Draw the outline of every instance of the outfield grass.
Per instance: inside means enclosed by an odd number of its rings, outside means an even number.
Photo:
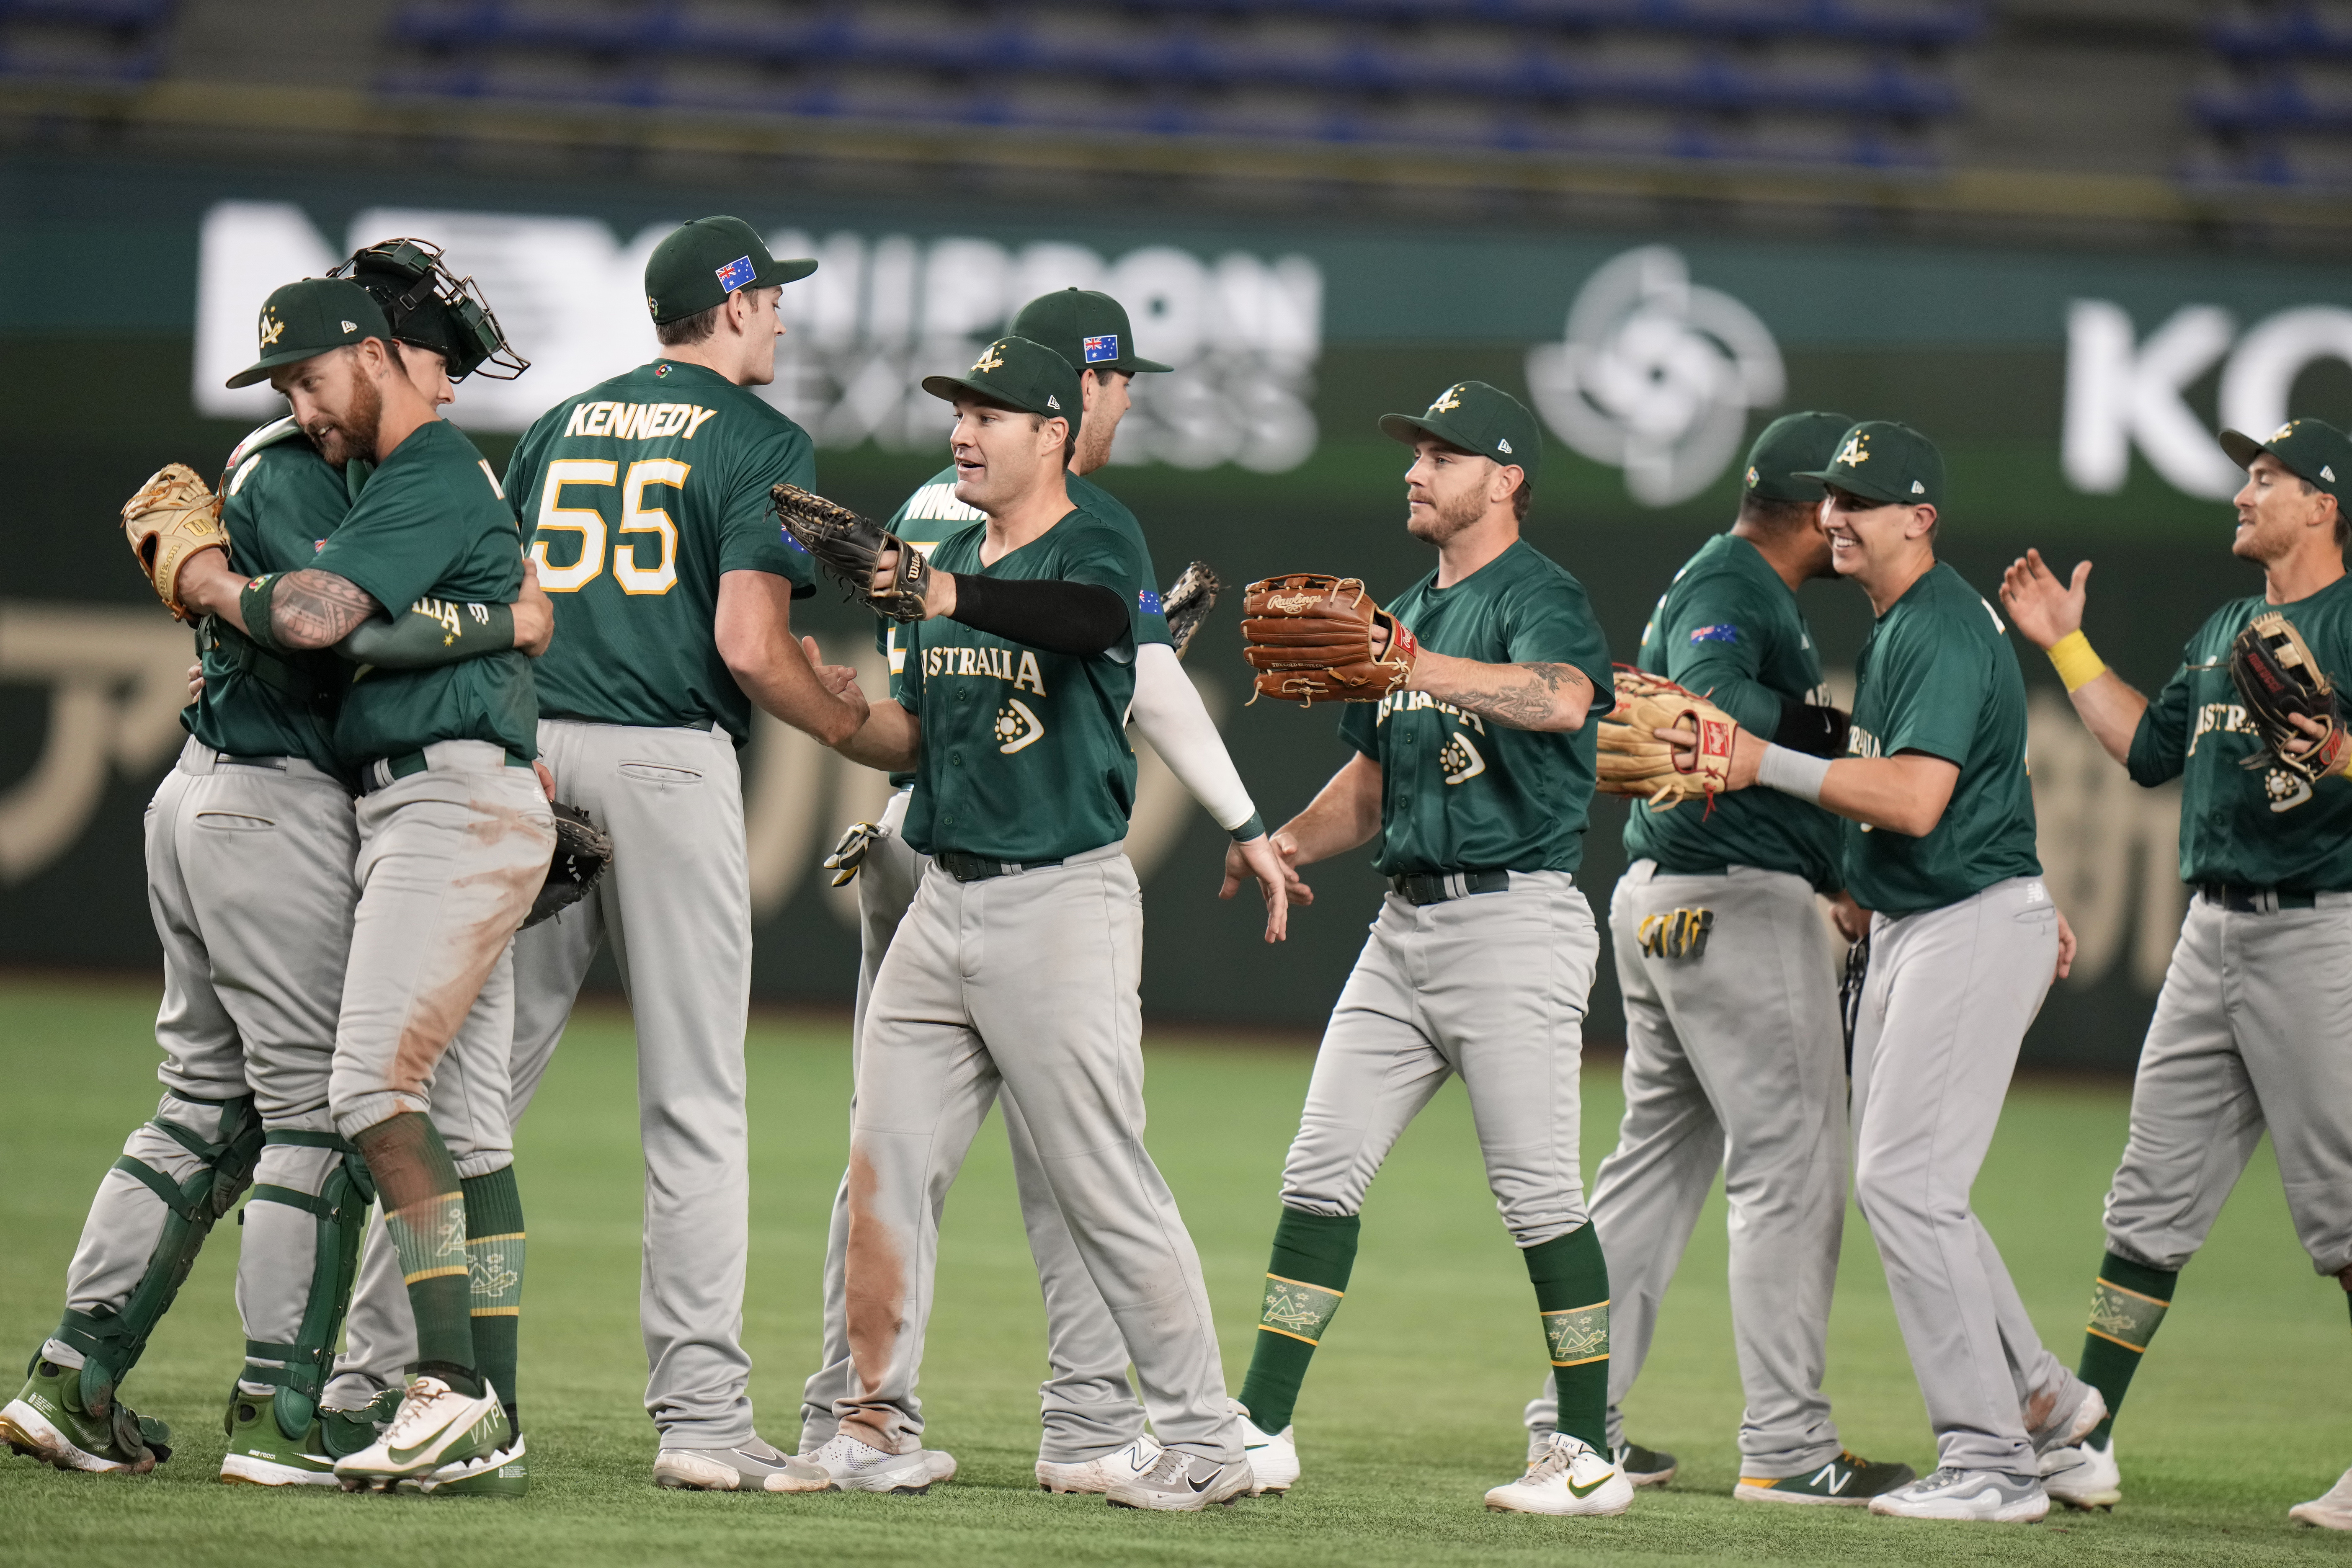
[[[285,1494],[215,1485],[221,1407],[242,1346],[231,1300],[234,1228],[219,1231],[128,1389],[139,1408],[173,1422],[182,1447],[149,1479],[69,1476],[0,1457],[0,1562],[177,1563],[766,1563],[812,1556],[866,1563],[1516,1564],[1680,1558],[1795,1563],[2042,1562],[2233,1563],[2343,1556],[2352,1541],[2289,1526],[2284,1509],[2326,1489],[2352,1458],[2346,1306],[2297,1249],[2266,1150],[2191,1272],[2121,1427],[2127,1500],[2114,1515],[2064,1515],[2034,1528],[1923,1524],[1732,1502],[1739,1397],[1729,1341],[1720,1198],[1703,1219],[1632,1408],[1634,1438],[1681,1455],[1681,1477],[1613,1521],[1487,1515],[1479,1494],[1519,1468],[1518,1410],[1545,1366],[1527,1280],[1485,1191],[1464,1096],[1450,1087],[1406,1135],[1373,1191],[1349,1302],[1317,1364],[1298,1415],[1307,1478],[1294,1493],[1197,1517],[1149,1516],[1037,1492],[1032,1475],[1043,1325],[1001,1135],[985,1131],[949,1209],[924,1390],[931,1441],[959,1455],[961,1477],[925,1499],[686,1495],[655,1489],[635,1321],[639,1223],[631,1037],[625,1015],[598,1009],[577,1020],[520,1138],[520,1173],[532,1237],[520,1389],[535,1461],[532,1496],[520,1502]],[[155,1094],[147,988],[0,980],[0,1079],[12,1087],[0,1221],[0,1355],[28,1352],[56,1321],[61,1279],[92,1187]],[[824,1224],[846,1144],[845,1025],[766,1020],[753,1030],[754,1237],[745,1330],[766,1436],[793,1446],[800,1382],[815,1351]],[[1234,1387],[1248,1354],[1279,1169],[1311,1061],[1300,1049],[1163,1037],[1150,1050],[1151,1145],[1183,1205],[1206,1265]],[[1977,1199],[2053,1349],[2071,1359],[2099,1248],[2098,1203],[2125,1129],[2122,1084],[2030,1083],[2013,1094]],[[1852,1216],[1833,1331],[1831,1391],[1850,1447],[1929,1468],[1933,1449],[1866,1230]],[[1620,1104],[1612,1069],[1587,1074],[1586,1168],[1606,1149]]]

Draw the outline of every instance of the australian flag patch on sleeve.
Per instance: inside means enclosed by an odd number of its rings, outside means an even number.
[[[1734,625],[1727,623],[1706,626],[1696,628],[1691,632],[1689,639],[1691,643],[1712,642],[1736,644],[1739,639],[1738,628]]]
[[[1083,338],[1083,362],[1088,365],[1114,361],[1119,357],[1119,338],[1117,333]]]
[[[722,288],[730,292],[749,286],[756,275],[756,268],[747,254],[715,270],[715,274]]]
[[[1139,591],[1138,597],[1139,606],[1144,613],[1156,616],[1163,614],[1161,595],[1155,590],[1147,587]]]

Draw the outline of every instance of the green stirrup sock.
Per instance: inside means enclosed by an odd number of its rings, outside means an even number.
[[[517,1377],[519,1330],[526,1247],[523,1215],[512,1165],[462,1182],[467,1225],[467,1249],[471,1277],[471,1331],[481,1377],[497,1392],[513,1431],[520,1432]]]
[[[1314,1351],[1342,1300],[1359,1244],[1360,1215],[1326,1216],[1284,1205],[1280,1215],[1268,1268],[1259,1331],[1239,1398],[1259,1429],[1276,1434],[1291,1425],[1294,1407]]]
[[[1609,1452],[1606,1426],[1610,1352],[1608,1270],[1593,1226],[1588,1222],[1575,1230],[1522,1251],[1535,1292],[1558,1390],[1557,1430],[1583,1441],[1605,1457]]]
[[[2101,1391],[2109,1413],[2087,1438],[2093,1446],[2104,1448],[2110,1443],[2112,1426],[2140,1360],[2170,1304],[2179,1271],[2159,1270],[2108,1252],[2102,1257],[2077,1375]]]
[[[466,1206],[460,1182],[442,1139],[425,1114],[404,1111],[362,1131],[353,1140],[375,1181],[407,1289],[415,1323],[420,1372],[443,1378],[455,1389],[477,1398],[481,1393],[470,1321]]]

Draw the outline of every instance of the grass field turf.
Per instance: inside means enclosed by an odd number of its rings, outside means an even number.
[[[639,1218],[631,1038],[625,1014],[595,1007],[577,1019],[520,1138],[520,1174],[533,1242],[523,1330],[522,1394],[535,1489],[521,1502],[291,1494],[216,1485],[222,1406],[242,1342],[231,1300],[236,1228],[224,1223],[128,1388],[136,1406],[174,1424],[177,1454],[149,1479],[70,1476],[0,1456],[0,1560],[26,1563],[465,1563],[468,1567],[621,1563],[1092,1563],[1495,1564],[1620,1562],[2245,1563],[2343,1558],[2352,1541],[2288,1525],[2285,1508],[2326,1489],[2352,1458],[2347,1312],[2337,1286],[2314,1277],[2294,1241],[2265,1150],[2185,1281],[2120,1428],[2127,1500],[2114,1515],[2057,1514],[2035,1528],[1924,1524],[1732,1501],[1739,1398],[1728,1331],[1720,1195],[1701,1220],[1632,1407],[1633,1437],[1682,1457],[1681,1477],[1612,1521],[1488,1515],[1479,1495],[1519,1468],[1518,1409],[1544,1370],[1528,1283],[1485,1191],[1464,1096],[1451,1086],[1405,1136],[1372,1193],[1349,1300],[1312,1373],[1298,1418],[1307,1475],[1295,1493],[1198,1517],[1146,1515],[1039,1493],[1032,1478],[1043,1323],[1000,1131],[985,1130],[950,1206],[923,1389],[932,1441],[958,1454],[961,1475],[927,1498],[720,1496],[656,1490],[635,1316]],[[0,979],[0,1080],[10,1084],[6,1182],[0,1185],[0,1355],[28,1352],[56,1320],[62,1275],[93,1186],[155,1094],[149,987]],[[793,1445],[800,1382],[814,1352],[824,1218],[845,1151],[845,1025],[764,1019],[752,1030],[753,1247],[745,1324],[764,1436]],[[1311,1062],[1301,1049],[1157,1037],[1150,1053],[1150,1142],[1202,1247],[1234,1387],[1248,1355],[1279,1170]],[[2124,1085],[2033,1082],[2014,1091],[1977,1198],[2050,1345],[2071,1362],[2099,1247],[2098,1204],[2125,1130]],[[1929,1468],[1933,1449],[1866,1230],[1851,1215],[1832,1346],[1831,1391],[1850,1447]],[[1586,1073],[1586,1169],[1609,1145],[1620,1104],[1612,1063]]]

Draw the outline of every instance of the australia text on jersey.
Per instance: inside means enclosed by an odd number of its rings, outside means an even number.
[[[691,441],[705,422],[715,416],[718,411],[689,404],[669,403],[641,404],[612,401],[602,401],[574,405],[563,430],[566,437],[601,437],[620,439],[648,439],[676,436]]]
[[[923,676],[928,679],[963,676],[987,677],[1011,682],[1016,689],[1027,689],[1041,697],[1046,695],[1035,653],[1027,649],[951,646],[923,648]],[[1018,651],[1017,664],[1013,657]]]
[[[1486,773],[1486,763],[1483,755],[1462,729],[1473,729],[1482,737],[1486,733],[1482,718],[1420,691],[1392,691],[1383,696],[1378,704],[1376,723],[1385,723],[1392,712],[1433,710],[1454,717],[1458,727],[1440,752],[1439,763],[1447,785],[1458,784]]]
[[[2195,756],[2199,740],[2207,733],[2217,731],[2233,734],[2254,735],[2258,733],[2242,704],[2223,702],[2203,704],[2199,708],[2193,727],[2187,755]]]

